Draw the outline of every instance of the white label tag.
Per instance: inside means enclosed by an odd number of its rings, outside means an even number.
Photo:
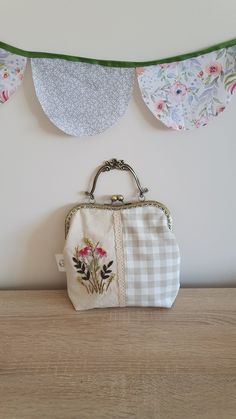
[[[66,272],[64,260],[64,258],[63,254],[55,254],[55,257],[57,265],[58,271],[62,272]]]

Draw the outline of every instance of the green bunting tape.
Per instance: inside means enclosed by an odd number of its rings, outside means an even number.
[[[1,48],[15,54],[23,56],[30,58],[40,58],[63,59],[69,61],[81,62],[100,65],[110,67],[133,68],[138,67],[142,67],[159,64],[169,63],[178,61],[182,61],[188,59],[212,52],[223,48],[227,48],[236,45],[236,37],[234,39],[220,43],[210,47],[200,50],[193,52],[175,56],[169,57],[163,59],[148,61],[123,61],[105,60],[97,59],[75,56],[60,54],[44,52],[39,52],[27,51],[2,42],[0,42],[0,48]]]

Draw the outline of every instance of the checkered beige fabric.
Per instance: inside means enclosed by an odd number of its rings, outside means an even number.
[[[122,210],[122,223],[125,273],[126,299],[126,305],[131,306],[147,306],[170,307],[175,299],[179,289],[179,280],[180,258],[178,246],[173,233],[169,230],[166,217],[162,210],[156,207],[150,206],[146,206]]]

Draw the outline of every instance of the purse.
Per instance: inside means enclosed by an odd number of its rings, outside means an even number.
[[[95,308],[135,306],[171,307],[177,295],[179,288],[180,257],[179,250],[175,237],[172,231],[172,219],[169,211],[164,205],[157,201],[145,200],[144,194],[149,191],[142,187],[136,174],[132,168],[122,160],[112,159],[101,166],[95,176],[91,191],[86,193],[89,198],[89,202],[79,204],[70,210],[66,217],[65,226],[66,240],[64,250],[64,258],[67,277],[67,286],[68,294],[76,310],[83,310]],[[139,201],[125,203],[122,195],[112,195],[110,203],[100,204],[95,202],[94,192],[99,175],[104,172],[108,172],[115,169],[129,171],[133,176],[139,191]]]

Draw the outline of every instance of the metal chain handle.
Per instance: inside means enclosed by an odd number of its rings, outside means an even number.
[[[145,198],[144,194],[148,192],[148,189],[142,187],[138,178],[135,172],[132,168],[132,167],[127,164],[122,160],[118,160],[114,158],[110,160],[109,161],[105,161],[104,165],[101,166],[97,172],[94,179],[92,187],[90,192],[88,191],[87,190],[86,195],[90,197],[89,198],[91,203],[94,203],[95,201],[94,193],[99,175],[104,172],[110,171],[115,169],[119,170],[130,171],[134,178],[139,191],[139,199],[144,202]]]

